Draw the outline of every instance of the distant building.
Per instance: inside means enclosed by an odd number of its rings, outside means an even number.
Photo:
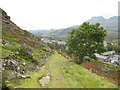
[[[66,42],[62,41],[55,40],[51,40],[43,38],[41,40],[46,43],[56,43],[60,45],[66,45]]]
[[[115,54],[115,51],[110,51],[102,53],[102,55],[107,56],[113,54]]]
[[[104,47],[107,47],[107,43],[108,42],[104,41]]]
[[[98,59],[103,61],[109,63],[109,64],[120,65],[120,55],[118,55],[106,56],[98,54],[95,54],[95,55]],[[115,52],[109,52],[108,54],[108,52],[104,55],[113,53]]]
[[[56,40],[51,40],[51,42],[55,43],[56,42],[58,41]]]
[[[46,43],[50,43],[52,42],[48,39],[41,39],[41,40]]]
[[[66,42],[62,41],[58,41],[58,44],[65,45],[66,45]]]
[[[101,54],[95,54],[95,55],[98,59],[103,60],[107,59],[107,56],[99,55]]]

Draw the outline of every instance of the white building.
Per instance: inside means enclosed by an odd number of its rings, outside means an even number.
[[[115,54],[115,51],[110,51],[102,53],[102,55],[109,56],[107,55]]]
[[[58,44],[65,45],[66,45],[66,42],[62,41],[58,41]]]

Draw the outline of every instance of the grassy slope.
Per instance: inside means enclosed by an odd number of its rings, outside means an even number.
[[[48,61],[40,70],[34,73],[26,73],[32,76],[31,77],[30,79],[23,79],[21,80],[22,84],[19,86],[15,88],[40,88],[40,84],[38,83],[38,79],[44,75],[46,75],[49,71],[51,75],[51,80],[48,86],[46,87],[51,88],[114,88],[118,87],[112,84],[108,80],[93,73],[89,72],[82,67],[71,62],[68,62],[68,60],[56,52]],[[12,87],[14,87],[13,85]]]
[[[23,30],[11,21],[10,18],[5,11],[1,10],[1,7],[0,9],[0,13],[2,13],[2,17],[0,17],[0,20],[2,20],[2,31],[0,28],[0,34],[3,34],[1,35],[0,36],[0,41],[2,44],[0,43],[0,51],[2,52],[2,56],[0,52],[0,58],[2,59],[3,63],[3,68],[4,70],[2,72],[2,86],[5,87],[6,83],[6,81],[10,82],[12,85],[15,84],[19,84],[20,80],[15,77],[19,77],[14,73],[20,73],[20,74],[25,73],[29,71],[33,72],[35,70],[40,66],[36,65],[39,63],[45,63],[47,57],[52,54],[49,47],[37,37],[28,32],[24,30]],[[15,64],[8,63],[12,61]],[[43,57],[41,57],[41,54],[45,56]],[[26,63],[25,64],[25,65],[22,64]],[[13,75],[10,74],[12,74],[13,72]],[[9,77],[10,75],[10,79]],[[20,70],[17,70],[18,69]]]

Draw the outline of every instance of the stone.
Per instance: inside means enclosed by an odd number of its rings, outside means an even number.
[[[46,56],[44,54],[40,54],[40,57],[43,58]]]
[[[18,74],[18,77],[23,79],[30,78],[32,78],[28,75],[24,75]]]
[[[32,63],[36,64],[40,64],[39,63],[37,60],[33,60]]]
[[[7,80],[6,79],[5,83],[11,82]]]
[[[47,73],[47,76],[50,76],[50,73]]]
[[[43,61],[42,65],[46,64],[44,63]]]
[[[91,72],[93,72],[93,69],[88,70]]]
[[[17,67],[17,71],[21,70],[20,69],[20,67]]]
[[[3,65],[4,66],[6,66],[5,62]]]
[[[44,76],[46,77],[42,77],[39,81],[39,82],[43,88],[44,87],[47,86],[50,81],[50,76]]]
[[[21,64],[25,66],[27,64],[24,62]]]
[[[19,54],[19,52],[14,52],[17,54]]]
[[[16,63],[14,61],[10,61],[10,65],[15,65]]]
[[[6,70],[4,69],[6,68],[2,68],[2,71]]]

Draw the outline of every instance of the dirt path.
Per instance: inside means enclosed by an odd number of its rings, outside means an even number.
[[[42,88],[40,87],[49,88],[112,88],[117,87],[111,83],[110,82],[110,81],[106,79],[95,74],[88,71],[84,68],[72,62],[68,62],[68,60],[67,59],[56,52],[55,53],[47,62],[39,71],[32,73],[28,73],[31,77],[31,78],[23,80],[22,81],[22,85],[21,85],[17,88]]]

